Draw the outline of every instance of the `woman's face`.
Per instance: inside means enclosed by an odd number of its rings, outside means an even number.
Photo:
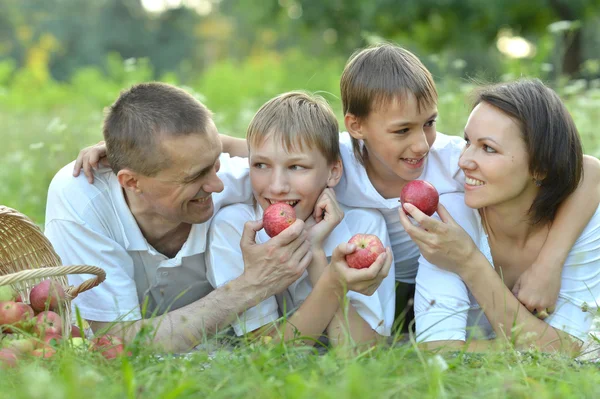
[[[482,102],[475,107],[468,120],[465,129],[466,146],[459,160],[459,165],[464,172],[466,177],[465,190],[465,201],[468,206],[475,209],[509,203],[517,203],[525,199],[532,201],[537,191],[533,177],[529,170],[529,159],[525,143],[522,137],[521,129],[517,122],[498,109],[486,103]]]

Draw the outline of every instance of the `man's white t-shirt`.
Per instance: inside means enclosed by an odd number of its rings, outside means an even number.
[[[81,294],[73,301],[73,305],[78,307],[83,318],[100,322],[134,320],[176,309],[200,299],[213,289],[206,277],[206,268],[204,260],[209,222],[193,225],[188,239],[175,257],[170,259],[157,251],[146,241],[127,204],[121,187],[115,174],[108,167],[94,171],[94,183],[90,185],[83,174],[76,178],[72,176],[73,162],[60,170],[53,179],[49,187],[46,214],[45,234],[49,239],[64,265],[86,264],[100,267],[106,271],[106,280],[98,286]],[[222,205],[251,200],[252,194],[248,173],[248,162],[246,158],[233,158],[223,153],[220,157],[221,165],[218,175],[224,184],[224,191],[212,195],[215,214]],[[86,275],[68,275],[69,283],[76,286],[91,276]]]
[[[262,219],[262,208],[248,204],[234,204],[221,209],[213,219],[209,232],[209,246],[206,251],[208,279],[216,288],[240,276],[244,269],[243,257],[239,245],[245,221]],[[237,335],[248,333],[276,320],[281,316],[295,311],[313,290],[306,270],[301,277],[287,288],[282,294],[268,298],[240,315],[237,321],[232,324]],[[346,294],[349,302],[370,326],[381,335],[389,336],[394,318],[395,292],[394,273],[393,268],[373,295],[367,296],[351,291]],[[380,238],[385,247],[390,246],[383,218],[378,212],[372,210],[342,207],[345,217],[324,242],[324,251],[329,260],[335,247],[348,240],[356,233],[373,234]],[[256,242],[261,243],[268,241],[269,237],[263,229],[257,233]]]
[[[354,155],[350,134],[346,133],[340,133],[340,148],[344,167],[344,171],[341,181],[335,188],[336,195],[339,202],[347,206],[376,209],[380,211],[385,219],[390,239],[395,261],[396,280],[407,283],[415,283],[420,252],[417,246],[411,239],[402,226],[398,215],[400,188],[398,190],[398,197],[386,199],[378,193],[370,181],[365,169]],[[435,140],[426,159],[423,172],[419,179],[428,181],[435,187],[440,195],[455,192],[464,192],[464,175],[458,165],[458,161],[464,145],[464,139],[456,136],[449,136],[438,132]]]
[[[416,334],[419,342],[454,340],[464,341],[468,338],[487,339],[494,337],[493,329],[476,300],[458,275],[441,269],[421,257],[419,261],[419,269],[416,281],[415,306]],[[560,290],[555,310],[545,321],[551,326],[585,342],[600,301],[600,206],[572,248],[563,267]],[[439,199],[458,224],[464,228],[474,241],[493,267],[493,262],[489,245],[478,211],[468,208],[464,203],[464,194],[447,194]]]

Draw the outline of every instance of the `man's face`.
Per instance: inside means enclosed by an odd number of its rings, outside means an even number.
[[[152,177],[142,176],[138,179],[139,196],[145,217],[161,218],[168,222],[195,224],[206,222],[211,218],[214,212],[214,208],[211,194],[223,191],[223,184],[217,175],[220,166],[219,157],[223,149],[215,125],[211,121],[205,134],[192,134],[175,138],[164,139],[160,150],[165,152],[170,162],[170,166]]]

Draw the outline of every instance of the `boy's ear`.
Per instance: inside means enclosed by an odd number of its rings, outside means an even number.
[[[137,193],[141,193],[141,189],[139,186],[139,182],[137,173],[132,171],[128,169],[121,169],[117,174],[117,178],[121,186],[126,190]]]
[[[363,140],[363,135],[361,129],[361,123],[360,119],[353,114],[347,112],[344,117],[344,123],[349,134],[354,138],[358,140]]]
[[[336,186],[339,182],[342,176],[343,172],[343,164],[341,159],[336,160],[331,167],[328,180],[327,183],[327,187],[332,188]]]

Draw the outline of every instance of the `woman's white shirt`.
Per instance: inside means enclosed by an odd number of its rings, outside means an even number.
[[[421,257],[419,261],[419,270],[416,281],[415,312],[417,341],[422,342],[454,340],[464,341],[468,338],[485,339],[493,338],[494,334],[491,326],[477,302],[458,275],[441,269]],[[555,311],[545,321],[551,326],[586,342],[600,299],[600,207],[599,207],[571,250],[563,267],[560,290]],[[448,210],[457,223],[463,227],[489,261],[493,265],[489,244],[478,212],[464,205],[464,194],[450,194],[441,196],[440,201]]]

